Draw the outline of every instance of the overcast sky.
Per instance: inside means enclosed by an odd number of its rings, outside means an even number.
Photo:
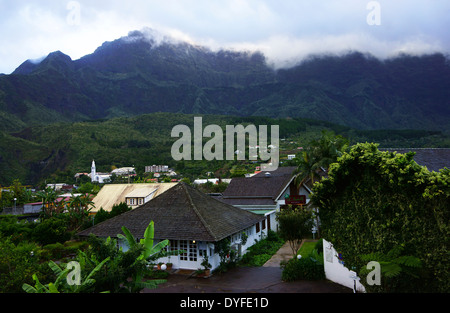
[[[224,48],[260,50],[267,56],[269,61],[278,67],[286,66],[312,53],[340,53],[352,50],[367,52],[381,58],[388,57],[401,52],[418,54],[436,52],[448,53],[450,49],[450,0],[290,0],[98,0],[80,1],[58,0],[0,0],[0,73],[10,73],[27,59],[37,59],[59,49],[74,60],[91,53],[105,41],[111,41],[127,35],[130,31],[150,28],[171,36],[215,49]]]

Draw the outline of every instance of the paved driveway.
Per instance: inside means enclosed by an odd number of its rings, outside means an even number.
[[[292,253],[288,245],[284,245],[263,267],[239,267],[222,274],[215,274],[208,278],[195,278],[184,275],[173,274],[169,276],[168,281],[164,284],[160,285],[158,289],[151,290],[145,289],[143,293],[352,293],[351,289],[326,280],[324,281],[307,281],[285,282],[281,281],[281,275],[282,271],[279,265],[281,260],[286,260],[290,258]]]
[[[281,281],[281,269],[274,267],[264,267],[244,268],[240,267],[231,270],[223,274],[216,274],[209,278],[190,278],[184,275],[170,275],[168,279],[167,283],[160,285],[158,289],[151,290],[147,289],[143,290],[144,293],[352,293],[351,289],[342,286],[329,281],[307,281],[285,282]]]

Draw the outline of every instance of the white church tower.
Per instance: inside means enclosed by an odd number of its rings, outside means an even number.
[[[93,182],[97,181],[96,174],[96,167],[94,159],[92,162],[91,169],[91,182]]]

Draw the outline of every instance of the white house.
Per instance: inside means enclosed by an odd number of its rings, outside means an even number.
[[[264,216],[258,215],[232,206],[216,200],[197,190],[181,182],[140,207],[125,213],[113,219],[107,220],[79,233],[80,236],[88,236],[92,234],[101,237],[115,237],[122,232],[121,226],[127,227],[135,238],[143,238],[145,230],[152,220],[154,221],[155,233],[155,241],[170,240],[170,250],[185,250],[181,255],[163,258],[158,261],[172,263],[174,268],[195,270],[202,268],[201,263],[207,256],[212,270],[219,266],[221,260],[216,244],[220,241],[228,238],[232,246],[239,254],[244,254],[248,248],[267,233]]]
[[[132,191],[128,194],[125,196],[126,204],[132,208],[135,208],[146,203],[151,200],[156,193],[159,187],[154,184],[153,185],[141,188],[138,188]]]
[[[216,198],[221,201],[247,211],[264,216],[266,219],[267,229],[278,230],[278,224],[276,220],[276,212],[279,212],[282,207],[286,205],[286,198],[292,195],[298,195],[298,191],[294,183],[294,175],[295,167],[281,167],[276,170],[271,172],[261,172],[251,177],[233,178],[227,188],[222,195]]]

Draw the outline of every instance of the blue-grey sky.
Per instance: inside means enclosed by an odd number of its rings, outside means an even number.
[[[389,57],[402,52],[416,54],[439,52],[448,53],[450,49],[450,0],[444,0],[242,0],[88,0],[0,0],[0,73],[10,73],[25,60],[41,58],[58,49],[75,60],[92,52],[105,41],[111,41],[127,35],[130,31],[151,28],[163,34],[215,49],[221,48],[259,50],[267,56],[269,62],[277,67],[287,66],[313,53],[341,53],[353,50],[370,53],[381,58]]]

